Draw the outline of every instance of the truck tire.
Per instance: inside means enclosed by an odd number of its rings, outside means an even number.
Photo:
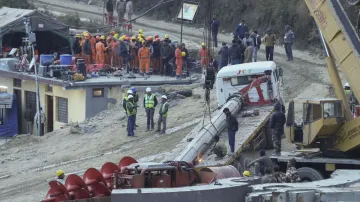
[[[298,169],[297,170],[297,171],[301,179],[301,181],[306,182],[310,182],[314,181],[323,180],[324,178],[322,174],[317,170],[312,168],[306,167],[302,167]]]

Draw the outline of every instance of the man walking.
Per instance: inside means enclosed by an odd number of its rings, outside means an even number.
[[[266,60],[269,61],[273,61],[274,46],[276,41],[276,37],[275,34],[273,34],[271,29],[269,29],[268,28],[267,33],[264,38],[264,41],[266,53]]]
[[[218,33],[218,31],[220,24],[220,20],[216,17],[218,16],[214,15],[211,25],[212,34],[214,45],[214,47],[217,47],[218,41],[217,37]]]
[[[127,108],[126,108],[128,100],[128,96],[130,95],[134,95],[133,94],[132,90],[128,90],[127,93],[127,95],[123,95],[124,98],[123,99],[122,105],[126,115],[128,118]],[[129,123],[129,122],[127,122],[127,129],[128,131]]]
[[[219,71],[224,67],[228,65],[229,63],[229,49],[225,42],[223,42],[222,45],[222,47],[218,53],[220,56],[220,64]]]
[[[147,130],[145,131],[154,130],[154,117],[155,107],[157,106],[158,102],[156,97],[155,94],[153,94],[150,87],[149,86],[146,90],[146,95],[145,93],[143,103],[146,111],[147,119]]]
[[[272,131],[272,138],[274,146],[275,152],[274,154],[278,156],[280,155],[281,149],[281,140],[282,136],[284,133],[284,125],[286,121],[286,119],[285,115],[282,111],[282,106],[280,103],[276,103],[274,108],[275,110],[272,115],[270,121],[270,127]]]
[[[35,118],[34,118],[37,129],[40,130],[40,137],[41,136],[45,135],[44,134],[44,127],[46,120],[47,122],[46,116],[42,108],[42,107],[39,108],[40,116],[40,129],[38,127],[39,120],[38,117],[38,113],[35,114]]]
[[[238,123],[236,117],[232,115],[228,108],[225,108],[223,111],[223,112],[226,116],[226,120],[228,132],[228,136],[229,140],[230,151],[228,154],[229,156],[233,156],[234,155],[235,143],[235,135],[237,130],[238,132]]]
[[[133,95],[129,95],[128,97],[128,101],[126,103],[126,109],[128,117],[128,135],[129,137],[133,137],[135,136],[134,132],[135,126],[135,118],[137,111],[137,107],[134,103]]]
[[[162,100],[159,111],[158,128],[156,132],[160,132],[160,134],[165,134],[166,128],[166,120],[167,118],[169,105],[167,101],[167,97],[168,96],[164,95],[162,96]],[[162,131],[161,128],[161,122],[163,124]]]
[[[252,62],[257,62],[257,55],[258,51],[260,48],[261,44],[261,40],[260,36],[256,30],[252,32],[251,38],[253,41],[252,45],[253,45]]]
[[[245,37],[245,33],[248,33],[249,31],[249,30],[245,23],[245,20],[242,20],[240,24],[237,27],[235,32],[238,36],[240,39],[244,39]]]
[[[288,61],[292,61],[293,59],[292,45],[294,40],[294,34],[292,30],[291,31],[291,27],[290,25],[286,25],[285,28],[285,34],[284,39],[285,47],[285,51],[288,58],[287,62]]]
[[[124,17],[125,13],[125,1],[123,0],[117,0],[116,5],[116,10],[118,14],[118,20],[117,24],[119,25],[122,21]]]
[[[199,51],[199,55],[201,59],[201,67],[204,71],[205,67],[207,67],[209,66],[209,58],[210,60],[208,50],[206,47],[206,45],[203,41],[202,46]]]
[[[162,77],[164,74],[167,75],[166,73],[168,68],[168,64],[170,59],[171,53],[172,48],[171,48],[169,44],[169,40],[167,39],[165,39],[163,44],[160,49],[161,60],[161,64],[160,73]]]

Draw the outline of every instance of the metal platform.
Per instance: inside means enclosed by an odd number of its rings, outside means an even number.
[[[223,165],[227,165],[231,164],[244,149],[246,145],[250,142],[266,123],[270,116],[274,106],[266,106],[264,107],[252,107],[242,110],[243,111],[258,109],[259,111],[259,116],[247,117],[241,117],[241,114],[237,114],[237,118],[239,125],[239,129],[235,137],[235,156],[227,156],[221,159],[217,158],[215,154],[209,155],[210,151],[213,147],[212,144],[207,151],[201,156],[201,161],[198,166],[208,166]],[[228,145],[228,151],[230,151],[230,148],[228,144],[228,137],[226,129],[220,134],[220,140],[225,142],[224,143]]]

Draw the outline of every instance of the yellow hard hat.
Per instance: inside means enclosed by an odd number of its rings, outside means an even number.
[[[88,34],[88,31],[85,31],[81,34],[84,35]]]
[[[136,36],[134,36],[133,35],[132,40],[136,40]]]
[[[139,31],[139,34],[143,34],[143,30],[141,28]]]
[[[186,52],[181,52],[181,53],[183,57],[186,56]]]
[[[101,40],[105,40],[105,36],[103,34],[100,38]]]
[[[120,41],[123,41],[124,39],[123,35],[122,37],[119,38]]]
[[[169,39],[169,35],[167,33],[165,36],[165,39]]]
[[[206,45],[203,41],[202,46],[203,47],[207,46]]]
[[[81,38],[81,35],[80,34],[76,34],[75,37],[77,38]]]
[[[243,172],[243,176],[246,177],[250,177],[250,172],[246,170],[246,171]]]
[[[63,170],[57,170],[56,172],[56,176],[59,176],[65,173],[64,172]]]
[[[119,36],[120,35],[116,34],[115,33],[114,38],[118,39],[116,38],[119,38]]]

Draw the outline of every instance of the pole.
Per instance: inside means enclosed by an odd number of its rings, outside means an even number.
[[[184,18],[183,20],[184,8],[184,1],[182,0],[182,4],[181,11],[182,12],[181,15],[181,33],[180,44],[182,44],[183,36],[183,22]]]

